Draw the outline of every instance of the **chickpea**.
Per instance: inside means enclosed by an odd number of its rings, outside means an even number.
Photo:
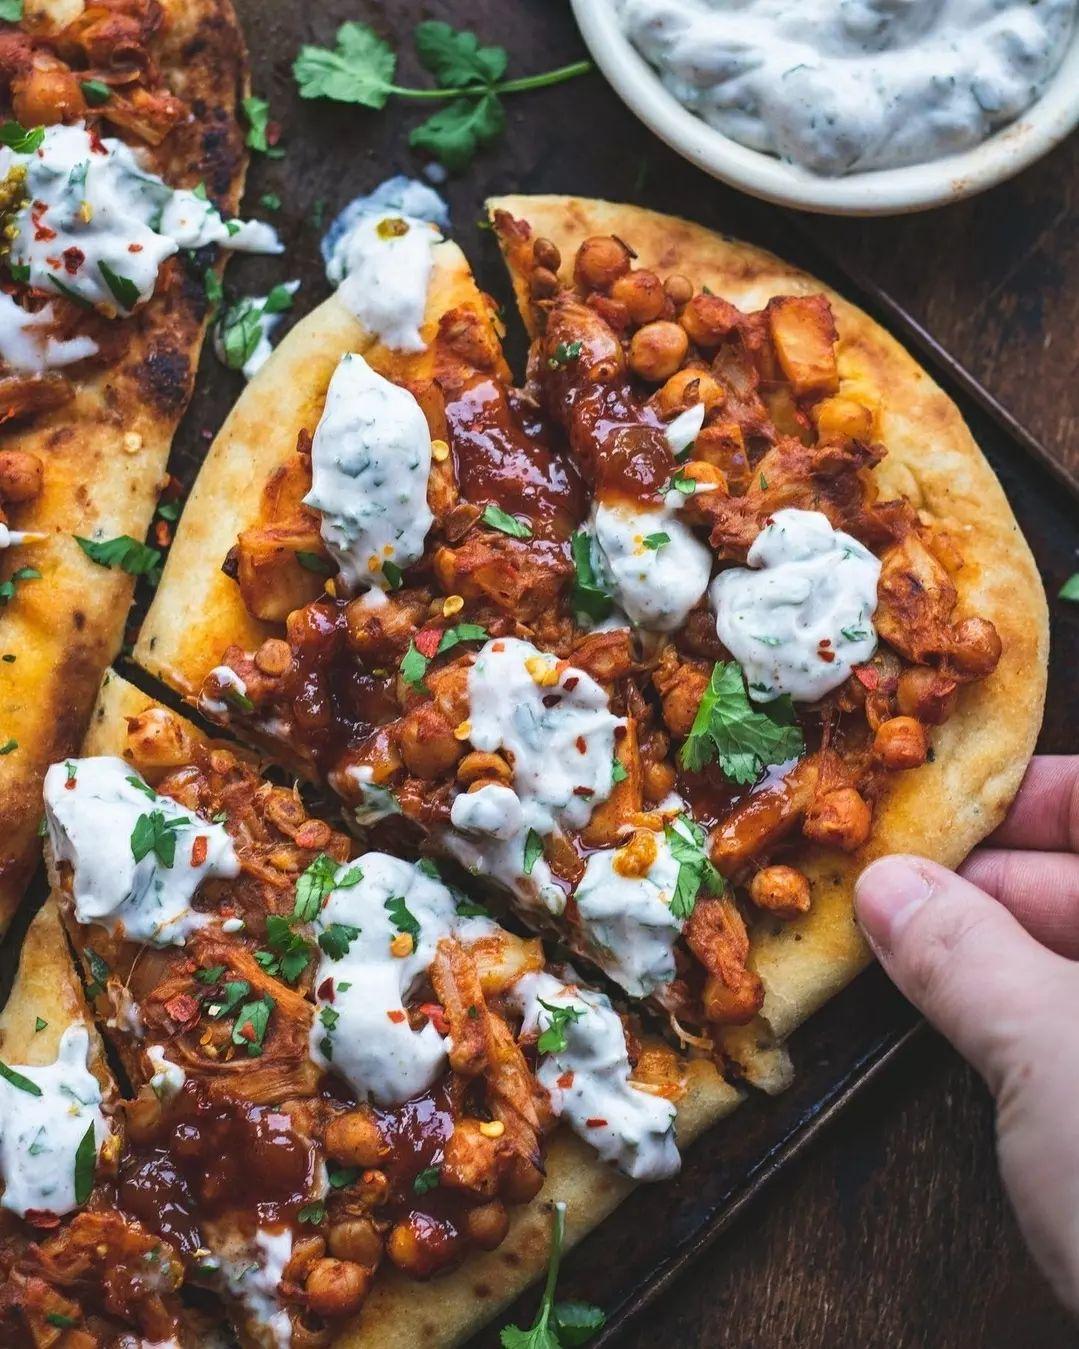
[[[407,1219],[396,1224],[390,1234],[386,1247],[387,1254],[394,1265],[415,1277],[426,1277],[445,1262],[446,1255],[432,1239],[412,1221]]]
[[[0,452],[0,498],[11,503],[25,502],[36,497],[41,491],[43,479],[43,463],[37,455],[22,451],[6,450]]]
[[[678,370],[688,353],[688,341],[685,331],[675,322],[660,320],[639,328],[632,337],[629,352],[629,364],[632,371],[644,379],[658,383],[666,380]]]
[[[309,1309],[318,1315],[330,1318],[340,1318],[357,1312],[368,1294],[372,1277],[371,1271],[352,1262],[331,1258],[325,1258],[316,1262],[308,1274],[304,1287]]]
[[[807,877],[795,868],[784,865],[774,865],[762,869],[753,878],[750,884],[750,896],[756,905],[782,918],[793,918],[808,911],[810,907],[810,887]]]
[[[884,721],[877,728],[874,740],[874,752],[888,770],[899,770],[915,768],[925,762],[928,749],[927,735],[923,725],[915,718],[908,716],[897,716]]]
[[[916,666],[905,670],[898,676],[897,693],[897,706],[903,715],[914,717],[924,724],[938,725],[947,720],[954,708],[957,687],[955,681],[927,667]]]
[[[468,1213],[466,1219],[467,1232],[472,1241],[483,1250],[495,1249],[505,1239],[509,1224],[509,1216],[503,1204],[497,1200],[471,1209]]]
[[[699,347],[714,348],[732,331],[738,328],[741,317],[736,309],[720,297],[701,293],[695,296],[687,303],[680,316],[679,321],[691,340]]]
[[[383,1158],[385,1150],[377,1122],[367,1110],[360,1109],[336,1116],[327,1127],[325,1135],[325,1150],[333,1160],[342,1164],[361,1167],[377,1167]]]
[[[538,1194],[544,1183],[544,1175],[535,1165],[518,1155],[513,1155],[501,1177],[500,1193],[507,1202],[514,1204],[527,1203]]]
[[[609,290],[611,298],[625,306],[632,322],[639,324],[649,323],[661,317],[666,309],[666,296],[660,278],[653,272],[641,269],[632,271],[617,279]]]
[[[455,738],[454,730],[434,705],[429,703],[416,707],[402,719],[397,728],[398,745],[403,759],[410,773],[426,780],[435,780],[454,770],[465,749],[464,744]]]
[[[552,241],[539,236],[534,242],[532,252],[534,264],[556,274],[559,270],[562,262],[560,251]]]
[[[546,268],[537,267],[532,270],[529,283],[531,296],[535,299],[546,299],[555,295],[559,288],[559,280],[555,273]]]
[[[665,799],[676,787],[677,776],[674,767],[666,762],[646,762],[643,766],[643,791],[645,799],[649,804],[657,804]]]
[[[838,788],[825,794],[808,812],[803,828],[804,834],[815,841],[851,853],[865,843],[870,834],[872,817],[869,805],[854,788]]]
[[[464,785],[469,785],[479,782],[486,784],[493,781],[506,785],[512,781],[512,771],[506,760],[496,753],[474,751],[465,755],[457,767],[457,780]]]
[[[269,638],[261,644],[254,656],[254,663],[260,671],[270,677],[280,677],[287,671],[291,663],[292,653],[288,643],[278,638]]]
[[[374,1223],[368,1218],[349,1218],[329,1229],[328,1244],[330,1254],[336,1258],[349,1261],[373,1269],[380,1260],[383,1249],[382,1237]]]
[[[672,375],[654,396],[655,403],[662,416],[672,417],[692,406],[703,402],[707,414],[725,401],[725,391],[709,371],[691,366],[679,370]]]
[[[694,292],[693,284],[689,279],[679,273],[667,278],[664,284],[664,290],[671,303],[680,308],[690,301]]]
[[[985,677],[995,668],[1000,658],[1002,647],[1001,641],[994,625],[986,619],[974,617],[963,620],[955,627],[953,637],[954,643],[951,655],[954,666],[963,674],[975,677]]]
[[[574,266],[574,279],[583,290],[606,290],[620,277],[629,271],[631,263],[630,251],[624,243],[612,236],[595,236],[586,240],[578,249]]]

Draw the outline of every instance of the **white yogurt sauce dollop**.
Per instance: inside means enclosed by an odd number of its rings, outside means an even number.
[[[980,144],[999,128],[1019,117],[1040,95],[1062,61],[1077,12],[1077,0],[616,0],[624,32],[656,69],[675,99],[732,139],[827,176],[927,162]]]
[[[8,266],[14,277],[47,294],[61,294],[113,316],[128,314],[154,294],[160,265],[180,249],[195,249],[214,242],[227,249],[273,253],[284,251],[271,226],[256,222],[225,221],[201,191],[172,189],[157,175],[144,168],[136,152],[120,140],[91,136],[83,123],[46,127],[40,148],[27,154],[0,148],[0,177],[18,165],[24,167],[27,203],[13,215]]]
[[[719,573],[709,590],[719,638],[745,671],[751,699],[768,702],[786,693],[799,702],[816,702],[845,681],[853,666],[871,659],[878,641],[872,619],[877,607],[877,587],[881,562],[852,536],[834,529],[823,513],[788,508],[775,513],[754,542],[747,555],[748,568],[733,567]]]
[[[669,505],[647,510],[624,503],[595,503],[589,523],[593,567],[621,610],[633,625],[656,632],[669,632],[680,628],[708,585],[712,562],[711,553]]]
[[[433,260],[432,248],[443,239],[442,230],[448,228],[448,211],[441,197],[426,185],[400,176],[386,181],[368,195],[356,199],[345,208],[330,227],[322,247],[329,282],[338,287],[338,296],[364,327],[390,348],[407,352],[422,351],[426,344],[421,333]]]
[[[321,513],[321,535],[340,568],[340,578],[349,591],[378,587],[384,590],[395,587],[384,568],[387,561],[402,571],[423,556],[426,535],[434,520],[426,499],[431,460],[431,439],[426,419],[413,394],[377,374],[359,354],[345,354],[331,379],[324,410],[312,441],[312,487],[303,501]]]
[[[187,935],[211,921],[208,915],[194,911],[190,904],[201,883],[214,877],[235,878],[241,869],[231,840],[222,825],[208,821],[166,796],[156,794],[129,764],[118,758],[103,755],[52,764],[45,777],[44,792],[48,837],[55,860],[71,863],[74,914],[81,924],[97,923],[127,940],[145,942],[155,946],[184,945]],[[135,839],[155,827],[159,837],[172,841],[172,861],[167,863],[169,848],[167,840],[135,860]],[[197,839],[206,840],[197,847],[203,860],[193,863],[193,850]]]
[[[109,1131],[101,1110],[102,1094],[99,1082],[89,1069],[90,1038],[86,1026],[74,1022],[63,1031],[55,1063],[42,1066],[6,1065],[37,1088],[37,1094],[0,1077],[0,1172],[5,1186],[0,1205],[24,1218],[31,1210],[63,1215],[76,1209],[75,1162],[80,1143],[93,1128],[95,1158]]]

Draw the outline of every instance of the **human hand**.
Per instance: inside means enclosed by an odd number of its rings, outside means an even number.
[[[885,969],[900,989],[984,1077],[996,1101],[998,1158],[1004,1182],[1033,1255],[1066,1305],[1079,1314],[1079,855],[1079,756],[1034,758],[1006,821],[956,873],[914,855],[885,857],[869,866],[856,883],[855,907],[859,923]]]

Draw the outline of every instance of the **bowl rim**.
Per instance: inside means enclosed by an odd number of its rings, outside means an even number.
[[[570,0],[582,36],[601,72],[631,111],[668,145],[703,170],[734,187],[775,204],[823,214],[866,216],[912,213],[959,201],[1007,180],[1049,152],[1079,124],[1079,19],[1074,25],[1066,55],[1042,95],[1020,117],[971,149],[921,164],[828,178],[739,144],[681,105],[622,31],[613,0]]]

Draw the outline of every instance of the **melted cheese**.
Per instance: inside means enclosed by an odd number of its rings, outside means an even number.
[[[382,1106],[400,1104],[428,1087],[440,1077],[447,1065],[445,1041],[429,1021],[414,1031],[407,1018],[406,1003],[424,979],[440,939],[455,934],[471,940],[494,930],[488,919],[459,917],[451,890],[416,865],[373,851],[338,869],[338,881],[357,868],[363,875],[358,883],[333,890],[316,919],[315,929],[320,935],[337,924],[336,935],[343,937],[342,928],[355,929],[346,953],[337,958],[323,951],[315,980],[318,1010],[311,1032],[311,1056],[323,1067],[337,1070],[361,1100],[371,1100]],[[401,933],[386,903],[398,899],[420,927],[409,950],[395,955],[393,945]]]
[[[0,1168],[4,1185],[0,1205],[24,1218],[31,1209],[63,1216],[76,1208],[75,1161],[78,1147],[92,1126],[97,1151],[110,1133],[101,1110],[102,1095],[100,1085],[89,1069],[90,1038],[86,1027],[76,1023],[65,1028],[54,1064],[42,1066],[7,1065],[40,1088],[37,1096],[0,1078]]]
[[[675,1107],[670,1101],[634,1087],[623,1026],[605,994],[563,983],[544,971],[523,976],[510,991],[509,998],[524,1016],[524,1033],[543,1033],[554,1020],[550,1008],[573,1007],[580,1017],[564,1025],[566,1048],[541,1056],[536,1076],[549,1095],[552,1108],[601,1157],[635,1180],[664,1180],[678,1171],[680,1160],[674,1135]]]
[[[427,505],[427,485],[431,461],[431,443],[426,418],[412,394],[378,375],[359,354],[344,355],[330,382],[325,407],[312,442],[312,487],[303,501],[321,513],[321,536],[340,567],[341,583],[351,591],[371,587],[392,588],[383,568],[388,560],[402,571],[423,556],[425,540],[434,518]]]
[[[752,699],[763,703],[785,694],[800,702],[816,702],[845,681],[854,665],[870,660],[878,643],[872,620],[877,604],[877,586],[881,564],[862,544],[846,533],[834,529],[823,513],[787,508],[776,513],[755,540],[747,555],[748,568],[734,567],[721,572],[713,582],[710,594],[719,638],[744,669]]]
[[[48,835],[54,859],[72,864],[72,895],[77,922],[100,924],[116,935],[157,946],[183,945],[188,934],[211,920],[191,909],[191,900],[202,882],[215,877],[234,878],[241,870],[231,840],[222,826],[203,819],[170,798],[156,795],[126,762],[116,757],[95,757],[54,764],[46,774],[44,790]],[[136,862],[131,839],[140,819],[158,811],[176,845],[172,865],[167,867],[154,850]],[[205,858],[199,865],[192,865],[192,848],[197,838],[206,839]]]
[[[127,314],[153,294],[161,264],[181,248],[196,248],[212,241],[225,248],[278,252],[283,250],[268,226],[246,227],[240,222],[225,222],[210,203],[189,190],[174,192],[160,177],[143,167],[136,153],[119,139],[91,137],[84,124],[48,126],[40,149],[28,154],[0,149],[0,177],[15,167],[25,168],[27,204],[15,213],[8,264],[32,286],[48,294],[64,293],[111,316]]]

